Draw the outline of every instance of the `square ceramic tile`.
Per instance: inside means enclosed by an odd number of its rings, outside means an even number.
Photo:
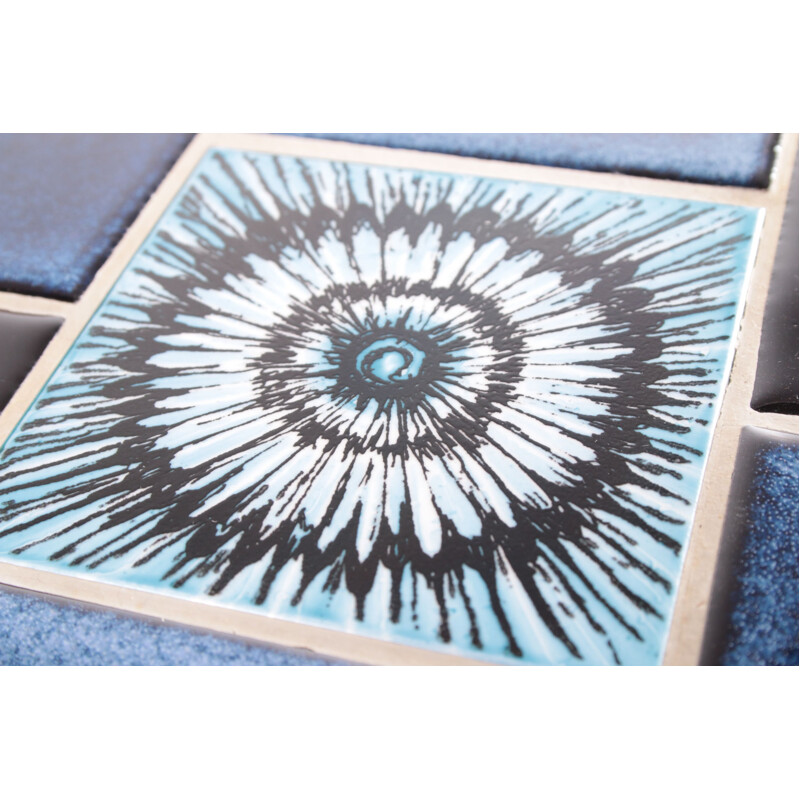
[[[680,571],[760,222],[756,209],[453,174],[216,148],[205,154],[11,435],[0,457],[0,560],[48,571],[402,644],[506,663],[658,663],[662,657]]]

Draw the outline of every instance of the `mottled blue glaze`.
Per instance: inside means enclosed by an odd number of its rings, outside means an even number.
[[[758,133],[635,134],[579,133],[316,133],[302,135],[400,148],[424,150],[468,156],[563,167],[641,175],[704,183],[761,187],[767,187],[777,139],[776,134]]]
[[[0,139],[0,289],[73,300],[79,296],[189,141],[186,134],[1,134]]]
[[[141,619],[54,601],[15,592],[0,592],[0,665],[11,666],[50,665],[129,665],[170,666],[175,665],[270,666],[306,666],[336,664],[333,660],[283,649],[236,641],[220,636],[174,626],[161,625]]]
[[[738,564],[737,587],[735,591],[724,651],[720,663],[727,665],[798,665],[798,445],[766,443],[757,456],[750,498],[750,510],[747,531]]]

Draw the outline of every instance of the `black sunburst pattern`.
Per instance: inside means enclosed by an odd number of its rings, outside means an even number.
[[[4,451],[0,472],[0,532],[14,557],[49,560],[111,579],[212,595],[229,602],[363,633],[499,657],[558,663],[658,661],[696,492],[755,223],[755,212],[683,202],[307,160],[217,151],[210,154],[132,263]]]

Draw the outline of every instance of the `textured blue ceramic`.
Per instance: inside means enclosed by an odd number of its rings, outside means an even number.
[[[730,665],[798,665],[798,437],[749,426],[742,433],[731,492],[704,649],[704,663]]]
[[[86,286],[191,138],[184,134],[0,134],[0,289],[67,299],[75,299]]]
[[[304,135],[400,148],[425,150],[466,156],[608,172],[615,172],[713,184],[764,187],[768,185],[777,135],[761,133],[731,134],[702,133],[688,134],[493,133],[325,133]]]

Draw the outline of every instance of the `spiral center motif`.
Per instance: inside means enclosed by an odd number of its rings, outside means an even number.
[[[715,409],[755,234],[756,210],[439,173],[213,149],[208,152],[12,436],[0,456],[0,556],[102,575],[111,583],[212,598],[223,605],[381,639],[533,663],[657,663],[661,657]]]
[[[356,368],[366,381],[382,385],[390,385],[407,382],[417,377],[421,372],[425,358],[425,353],[410,341],[394,336],[388,336],[377,340],[364,348],[356,358]]]

